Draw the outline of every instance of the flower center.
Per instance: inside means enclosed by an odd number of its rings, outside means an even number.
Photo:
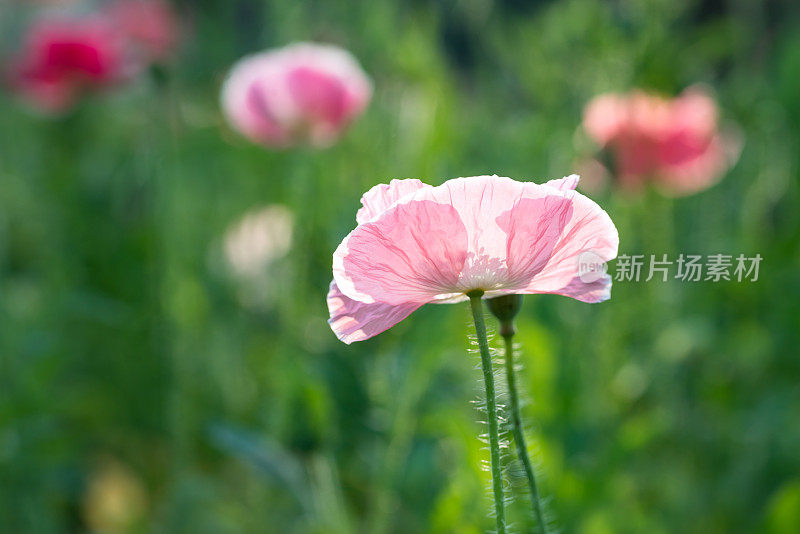
[[[508,284],[508,269],[505,260],[500,258],[490,256],[486,254],[480,254],[470,253],[465,261],[464,268],[460,275],[457,287],[457,291],[465,294],[475,290],[487,291],[505,288]]]

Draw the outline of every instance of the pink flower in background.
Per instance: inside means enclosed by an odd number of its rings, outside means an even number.
[[[133,51],[139,56],[141,61],[146,63],[155,62],[162,62],[168,59],[175,50],[179,42],[180,32],[178,17],[169,3],[161,0],[114,0],[107,8],[106,12],[118,29],[127,39]]]
[[[636,90],[628,94],[607,94],[596,97],[585,107],[583,124],[586,131],[597,144],[609,151],[613,161],[615,173],[623,185],[630,188],[637,188],[650,179],[667,192],[678,195],[693,193],[713,185],[738,158],[739,144],[736,139],[719,131],[717,106],[713,99],[699,87],[687,88],[678,98],[668,99]]]
[[[426,303],[446,303],[467,300],[466,293],[480,288],[487,298],[508,294],[555,293],[586,302],[598,302],[610,298],[611,279],[605,272],[589,278],[579,274],[579,256],[587,252],[600,263],[610,260],[617,255],[618,233],[610,218],[597,204],[574,190],[579,176],[573,175],[541,185],[495,176],[483,176],[453,179],[435,188],[416,180],[396,180],[374,187],[362,197],[362,207],[356,216],[358,225],[342,242],[333,255],[333,280],[328,294],[329,322],[337,337],[346,343],[367,339],[386,330]]]
[[[11,86],[39,108],[48,112],[61,112],[73,105],[84,93],[104,89],[126,78],[130,71],[130,65],[127,61],[124,41],[119,35],[111,21],[101,16],[89,16],[82,18],[41,18],[30,28],[19,56],[12,61],[9,76]]]
[[[297,143],[309,143],[316,146],[324,146],[333,142],[352,121],[364,110],[372,94],[371,82],[353,57],[346,51],[333,46],[308,43],[298,43],[280,49],[268,51],[244,58],[234,65],[223,87],[221,97],[223,110],[231,126],[253,141],[269,146],[284,147]]]

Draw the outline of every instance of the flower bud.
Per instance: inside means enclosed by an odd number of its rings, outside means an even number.
[[[492,313],[500,322],[500,335],[504,337],[515,335],[515,329],[513,321],[521,308],[523,297],[517,293],[488,299],[487,304],[489,309]]]

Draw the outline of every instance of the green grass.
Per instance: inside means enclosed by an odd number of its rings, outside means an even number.
[[[739,124],[746,142],[738,164],[717,186],[689,198],[669,200],[651,192],[640,197],[609,192],[594,196],[620,228],[622,254],[762,254],[758,283],[616,282],[610,302],[592,306],[556,296],[527,297],[518,322],[529,434],[554,523],[565,532],[602,533],[745,532],[790,533],[800,531],[800,303],[800,195],[800,48],[798,8],[791,2],[669,2],[568,0],[515,8],[522,2],[289,2],[185,1],[193,14],[191,35],[163,85],[147,79],[118,92],[86,100],[72,115],[55,121],[36,116],[4,93],[0,107],[0,532],[38,533],[88,532],[99,505],[89,497],[93,484],[122,494],[131,518],[107,532],[232,533],[483,533],[492,527],[479,412],[469,403],[480,395],[478,357],[468,352],[468,305],[427,306],[376,339],[346,347],[328,330],[325,302],[332,252],[352,227],[362,191],[394,177],[416,177],[434,185],[453,177],[490,173],[540,181],[569,174],[584,148],[577,135],[583,103],[598,92],[642,87],[674,94],[691,83],[704,82],[715,90],[725,119]],[[330,41],[351,49],[376,82],[371,107],[339,143],[329,149],[274,152],[250,144],[225,127],[218,108],[218,87],[228,67],[244,53],[303,39]],[[227,227],[250,209],[277,202],[296,212],[295,247],[268,278],[274,292],[268,304],[245,307],[238,298],[243,288],[226,271],[220,244]],[[518,532],[528,531],[527,499],[521,493],[507,511]],[[5,15],[3,28],[16,28],[18,19]]]

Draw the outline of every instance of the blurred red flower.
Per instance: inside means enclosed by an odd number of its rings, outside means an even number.
[[[169,4],[158,0],[117,0],[87,15],[74,11],[61,12],[57,15],[44,12],[29,27],[16,57],[12,58],[7,76],[11,87],[37,108],[47,113],[60,113],[69,109],[84,95],[106,89],[131,79],[152,63],[164,61],[175,51],[180,35],[178,19]]]
[[[106,88],[128,77],[131,66],[126,58],[125,43],[110,20],[98,15],[80,18],[42,18],[34,22],[29,30],[21,52],[11,63],[10,80],[11,86],[39,108],[49,112],[61,112],[73,105],[83,93]]]
[[[702,190],[716,183],[738,157],[740,143],[735,136],[721,133],[718,124],[718,111],[716,103],[706,91],[698,87],[689,87],[678,97],[670,99],[636,90],[628,94],[605,94],[594,98],[584,109],[583,128],[596,143],[609,152],[613,165],[613,172],[623,187],[637,188],[650,179],[663,190],[674,195],[686,195]]]

